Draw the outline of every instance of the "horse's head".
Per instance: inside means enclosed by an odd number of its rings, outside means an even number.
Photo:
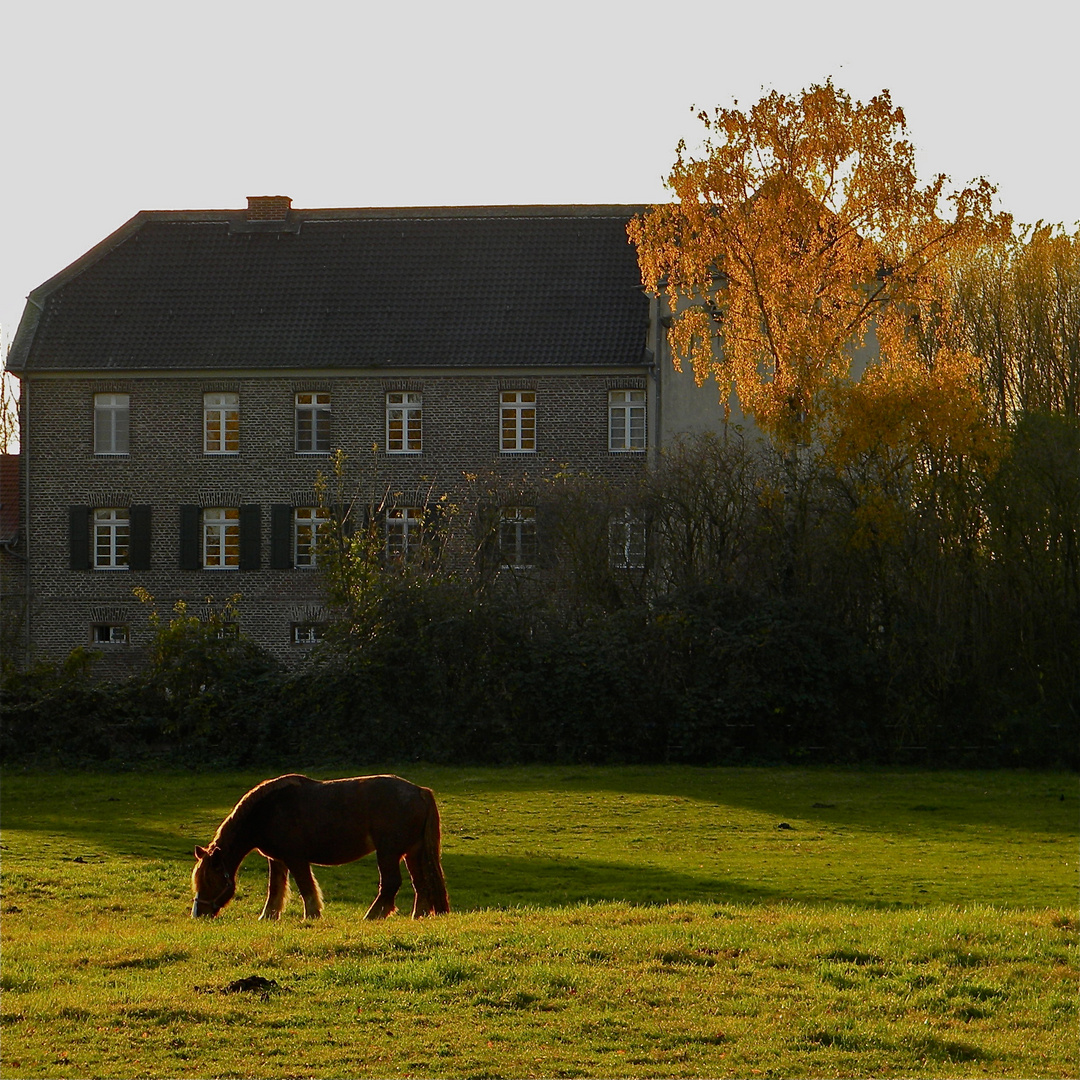
[[[192,874],[192,883],[194,898],[191,913],[192,917],[215,916],[232,898],[236,890],[235,875],[226,869],[222,851],[212,843],[209,849],[195,847],[196,864]]]

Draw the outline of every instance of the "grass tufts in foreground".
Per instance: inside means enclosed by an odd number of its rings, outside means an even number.
[[[280,924],[256,922],[265,886],[264,862],[254,855],[245,866],[237,899],[218,920],[189,920],[191,843],[205,841],[231,804],[260,776],[5,775],[3,790],[2,1075],[15,1077],[662,1076],[1073,1076],[1080,1071],[1077,1043],[1076,778],[1059,774],[917,774],[782,770],[461,770],[418,768],[407,775],[435,787],[443,810],[445,859],[455,913],[433,920],[362,921],[376,883],[372,861],[319,873],[328,902],[324,920],[305,924],[296,898]]]
[[[1062,914],[944,907],[888,912],[792,905],[673,905],[653,907],[601,904],[560,909],[475,912],[416,923],[399,918],[367,925],[348,907],[313,925],[289,920],[273,927],[235,918],[197,924],[106,916],[54,919],[47,950],[33,944],[46,928],[30,925],[6,943],[3,967],[4,1073],[12,1076],[281,1076],[786,1076],[1062,1076],[1076,1074],[1076,922]]]

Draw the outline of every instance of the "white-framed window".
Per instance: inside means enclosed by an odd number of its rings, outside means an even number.
[[[295,396],[295,449],[298,454],[325,454],[330,452],[331,428],[331,396],[329,392],[298,392]]]
[[[325,512],[315,507],[297,507],[293,513],[293,539],[294,565],[299,568],[313,568],[317,567],[319,547],[325,537],[325,530],[331,523]]]
[[[386,444],[388,453],[417,454],[422,451],[422,392],[389,392],[386,396]]]
[[[204,393],[204,453],[216,455],[233,455],[239,453],[239,393]]]
[[[385,524],[386,552],[390,558],[407,558],[415,554],[420,545],[423,516],[422,507],[393,507],[386,511]]]
[[[240,513],[238,508],[207,508],[202,513],[203,568],[211,570],[235,570],[239,568],[240,543]]]
[[[93,534],[93,567],[97,570],[128,570],[130,534],[130,517],[128,508],[103,508],[94,510],[92,522]]]
[[[646,447],[646,390],[625,389],[609,391],[609,449],[614,452],[643,451]]]
[[[499,548],[502,561],[508,565],[525,568],[536,564],[537,549],[536,508],[532,506],[511,506],[501,508],[499,526]]]
[[[532,390],[500,391],[500,444],[502,452],[536,452],[536,392]]]
[[[119,393],[99,393],[94,395],[94,455],[125,455],[129,453],[130,407],[130,395]]]
[[[609,547],[610,563],[614,568],[625,569],[640,569],[645,566],[646,552],[646,526],[644,521],[634,515],[629,509],[621,515],[612,517],[609,522]]]
[[[322,624],[313,622],[291,623],[291,642],[295,645],[313,645],[323,640],[325,628]]]
[[[129,643],[129,631],[127,625],[98,623],[91,626],[91,641],[95,644],[112,644],[125,645]]]

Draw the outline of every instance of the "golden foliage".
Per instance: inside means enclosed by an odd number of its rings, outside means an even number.
[[[693,158],[683,142],[667,184],[677,201],[651,209],[629,225],[647,290],[664,295],[674,314],[668,337],[677,363],[690,362],[699,382],[715,375],[724,395],[733,384],[743,409],[783,444],[810,441],[852,380],[852,361],[872,331],[885,362],[876,380],[895,378],[908,389],[919,353],[929,375],[949,318],[949,254],[1008,230],[1010,218],[992,212],[993,188],[984,180],[948,195],[944,175],[920,185],[903,115],[886,90],[866,103],[856,102],[829,81],[791,97],[772,92],[746,112],[736,107],[698,114],[706,129],[703,155]]]
[[[1039,223],[1015,236],[1005,236],[972,250],[962,252],[954,262],[954,327],[957,343],[982,358],[982,385],[993,415],[1000,424],[1010,423],[1018,413],[1038,411],[1080,416],[1080,230],[1070,235],[1060,228]]]
[[[846,384],[834,393],[823,438],[823,459],[844,482],[854,507],[855,534],[852,539],[857,546],[898,542],[912,514],[917,516],[932,508],[937,518],[951,518],[961,534],[971,528],[971,520],[961,520],[970,510],[960,492],[968,477],[992,477],[1005,451],[1004,432],[988,423],[978,389],[979,362],[968,354],[939,350],[933,365],[926,365],[913,349],[907,356],[894,356],[868,369],[862,380]]]
[[[826,456],[840,467],[871,453],[883,453],[910,465],[917,456],[928,469],[945,460],[972,457],[987,458],[993,456],[994,432],[986,422],[978,390],[978,360],[969,354],[940,351],[930,367],[914,355],[894,356],[868,369],[863,379],[835,391],[828,419]]]

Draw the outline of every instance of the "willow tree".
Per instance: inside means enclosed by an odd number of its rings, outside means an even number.
[[[958,261],[954,301],[957,341],[981,359],[984,390],[993,416],[1003,427],[1025,413],[1055,413],[1074,418],[1080,416],[1080,230],[1070,234],[1060,227],[1040,224],[981,246]]]
[[[695,157],[682,142],[667,184],[676,201],[652,208],[629,225],[647,290],[663,294],[672,311],[669,339],[677,364],[690,363],[699,382],[714,375],[724,391],[733,385],[743,410],[787,448],[820,436],[823,424],[845,426],[842,412],[856,354],[873,332],[884,369],[895,370],[900,394],[937,365],[963,385],[974,370],[969,357],[948,355],[940,325],[948,316],[947,268],[951,252],[1009,227],[1009,219],[992,211],[994,189],[985,179],[951,192],[943,174],[920,184],[904,115],[885,91],[863,104],[827,82],[793,97],[771,92],[746,112],[736,106],[698,114],[706,129],[702,152]]]

